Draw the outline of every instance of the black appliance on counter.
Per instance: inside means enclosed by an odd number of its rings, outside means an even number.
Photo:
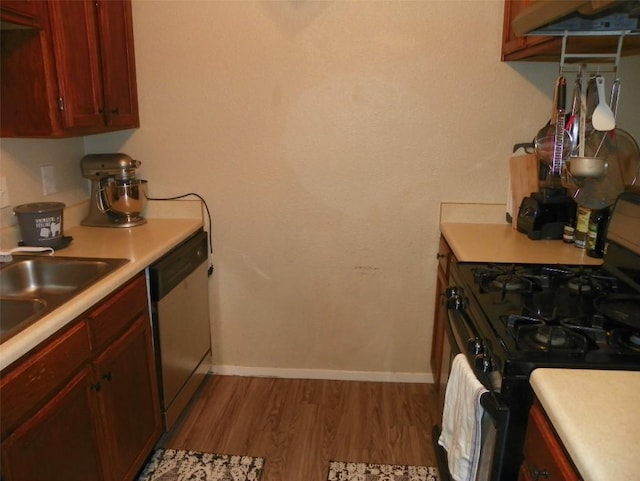
[[[447,336],[452,348],[452,355],[464,353],[477,378],[489,390],[479,399],[490,422],[483,421],[481,464],[490,466],[482,479],[497,481],[514,481],[518,476],[529,412],[534,396],[528,380],[532,371],[538,367],[555,368],[640,370],[640,194],[625,192],[618,197],[608,226],[605,259],[603,266],[579,266],[524,264],[459,263],[452,265],[450,286],[447,290],[448,305]],[[443,479],[447,479],[446,453],[436,443]],[[434,441],[439,435],[439,426],[434,426]]]
[[[539,192],[533,193],[528,197],[524,197],[519,208],[517,223],[517,230],[527,235],[530,239],[535,240],[543,239],[556,240],[562,239],[565,225],[575,223],[577,205],[564,188],[546,188]]]

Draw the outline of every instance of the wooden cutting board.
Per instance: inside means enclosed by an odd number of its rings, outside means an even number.
[[[512,207],[512,227],[516,230],[517,224],[518,210],[523,198],[528,196],[533,192],[539,191],[539,163],[535,154],[526,154],[522,155],[512,156],[509,161],[510,182]]]

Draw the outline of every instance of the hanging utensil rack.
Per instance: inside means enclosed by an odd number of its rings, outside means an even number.
[[[617,73],[619,66],[623,42],[626,35],[637,35],[636,31],[626,30],[620,30],[618,31],[566,31],[556,34],[546,34],[552,36],[562,36],[562,47],[560,61],[560,72],[577,72],[586,64],[595,63],[598,71],[603,73],[608,72]],[[571,53],[567,51],[567,42],[569,37],[593,37],[600,36],[618,37],[616,52],[594,53],[583,52],[577,53]]]

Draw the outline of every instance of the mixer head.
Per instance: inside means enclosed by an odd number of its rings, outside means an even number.
[[[98,181],[107,177],[113,177],[122,180],[130,180],[136,178],[136,169],[141,165],[141,161],[132,159],[129,155],[121,153],[108,153],[106,154],[89,154],[84,156],[81,160],[81,169],[83,177],[93,180]]]

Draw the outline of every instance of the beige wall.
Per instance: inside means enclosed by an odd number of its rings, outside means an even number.
[[[223,372],[299,376],[430,381],[429,360],[440,202],[501,203],[506,199],[507,163],[513,143],[530,141],[549,116],[556,64],[500,63],[502,1],[267,2],[134,0],[134,21],[142,128],[138,130],[84,138],[85,152],[123,151],[142,161],[142,176],[149,179],[151,196],[169,196],[194,191],[204,196],[213,212],[216,274],[211,286],[216,370]],[[621,124],[640,138],[640,100],[630,86],[640,84],[640,62],[636,58],[622,64]],[[1,152],[14,167],[41,155],[40,141],[10,140]],[[75,147],[75,141],[60,141]]]

